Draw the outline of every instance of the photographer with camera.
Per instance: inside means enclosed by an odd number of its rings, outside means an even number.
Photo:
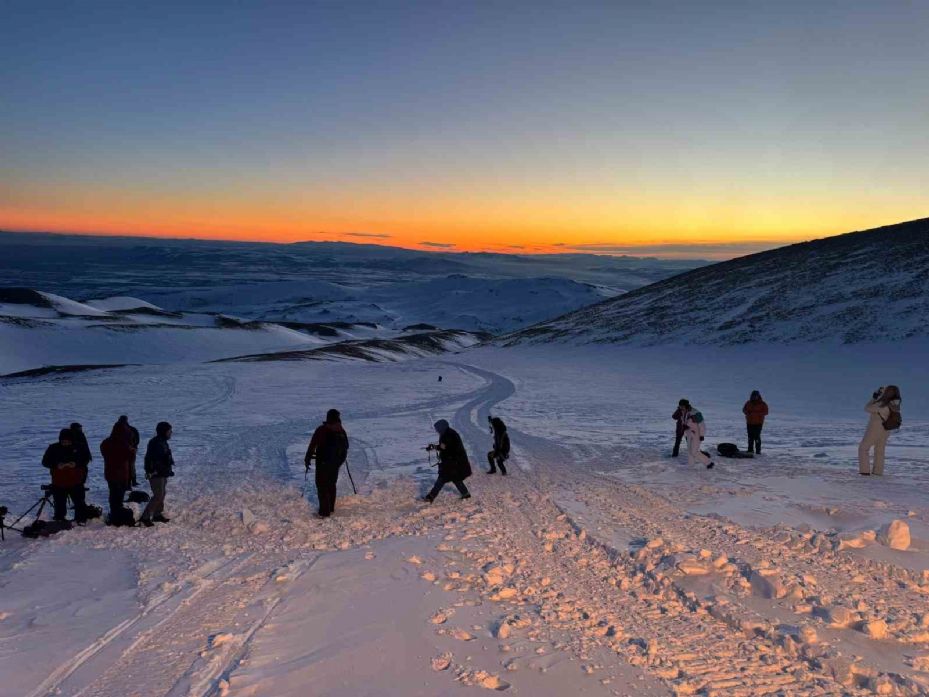
[[[154,522],[168,523],[169,519],[163,515],[167,479],[174,476],[174,459],[168,442],[173,434],[171,423],[165,422],[159,422],[156,427],[156,434],[148,443],[144,463],[145,472],[150,484],[152,496],[143,512],[140,520],[141,524],[150,528]]]
[[[872,398],[865,406],[865,411],[870,414],[865,434],[858,447],[859,467],[859,474],[863,476],[875,475],[879,476],[883,475],[886,444],[891,430],[898,430],[902,422],[901,411],[901,392],[896,385],[881,386],[872,394]],[[873,467],[871,461],[870,452],[873,447]]]
[[[451,428],[446,420],[439,420],[433,426],[439,437],[439,443],[427,446],[427,451],[436,451],[439,459],[438,466],[438,476],[432,490],[421,500],[432,503],[446,483],[451,482],[455,485],[459,492],[462,500],[472,498],[463,480],[472,475],[470,463],[460,435],[455,430]]]
[[[69,497],[73,504],[75,513],[74,522],[81,525],[86,522],[86,514],[84,484],[87,471],[78,464],[82,461],[82,455],[73,443],[73,432],[69,427],[60,431],[58,441],[49,445],[42,459],[42,465],[50,470],[54,508],[54,521],[65,522],[67,515],[67,504]]]

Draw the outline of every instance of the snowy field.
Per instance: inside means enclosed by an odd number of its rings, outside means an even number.
[[[892,346],[692,348],[482,348],[447,357],[386,364],[308,362],[141,366],[0,382],[1,503],[18,512],[33,503],[48,475],[38,462],[60,427],[81,420],[95,453],[118,414],[127,413],[148,439],[156,420],[173,422],[177,476],[169,482],[166,527],[110,530],[99,521],[37,542],[9,535],[0,553],[0,696],[246,695],[265,696],[448,695],[487,689],[527,695],[912,695],[929,693],[929,382],[924,367],[925,341]],[[680,397],[688,397],[707,417],[709,446],[725,440],[746,446],[740,405],[757,388],[771,406],[761,458],[718,461],[712,472],[669,458],[674,428],[671,413]],[[340,407],[352,444],[349,462],[359,496],[342,473],[335,517],[316,521],[312,480],[305,495],[302,458],[310,432],[330,406]],[[435,477],[423,448],[437,418],[448,418],[463,435],[475,466],[471,501],[460,502],[449,486],[431,507],[415,501]],[[902,386],[904,425],[891,439],[884,478],[857,476],[856,445],[866,423],[863,405],[874,388],[891,381]],[[510,424],[515,452],[507,479],[483,474],[490,410]],[[871,533],[894,519],[906,520],[914,539],[908,551],[892,550]],[[106,504],[100,457],[94,455],[90,501]]]

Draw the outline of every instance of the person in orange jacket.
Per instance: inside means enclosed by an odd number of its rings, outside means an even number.
[[[761,454],[761,434],[765,418],[769,412],[768,406],[762,398],[758,390],[753,390],[749,399],[743,407],[743,413],[746,417],[746,421],[748,440],[748,445],[747,452],[752,453]]]

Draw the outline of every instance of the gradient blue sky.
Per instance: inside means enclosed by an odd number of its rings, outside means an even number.
[[[277,240],[350,238],[348,232],[382,235],[383,242],[417,247],[428,241],[468,249],[626,248],[716,244],[752,248],[929,215],[929,2],[522,3],[68,2],[6,0],[0,7],[0,228]]]

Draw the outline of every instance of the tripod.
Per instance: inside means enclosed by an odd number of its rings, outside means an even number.
[[[0,540],[5,540],[4,530],[8,529],[23,533],[22,528],[15,527],[20,521],[38,507],[35,518],[40,519],[46,505],[50,502],[50,498],[52,494],[52,485],[42,485],[43,496],[11,524],[7,525],[4,521],[5,516],[8,511],[7,507],[0,507]]]

